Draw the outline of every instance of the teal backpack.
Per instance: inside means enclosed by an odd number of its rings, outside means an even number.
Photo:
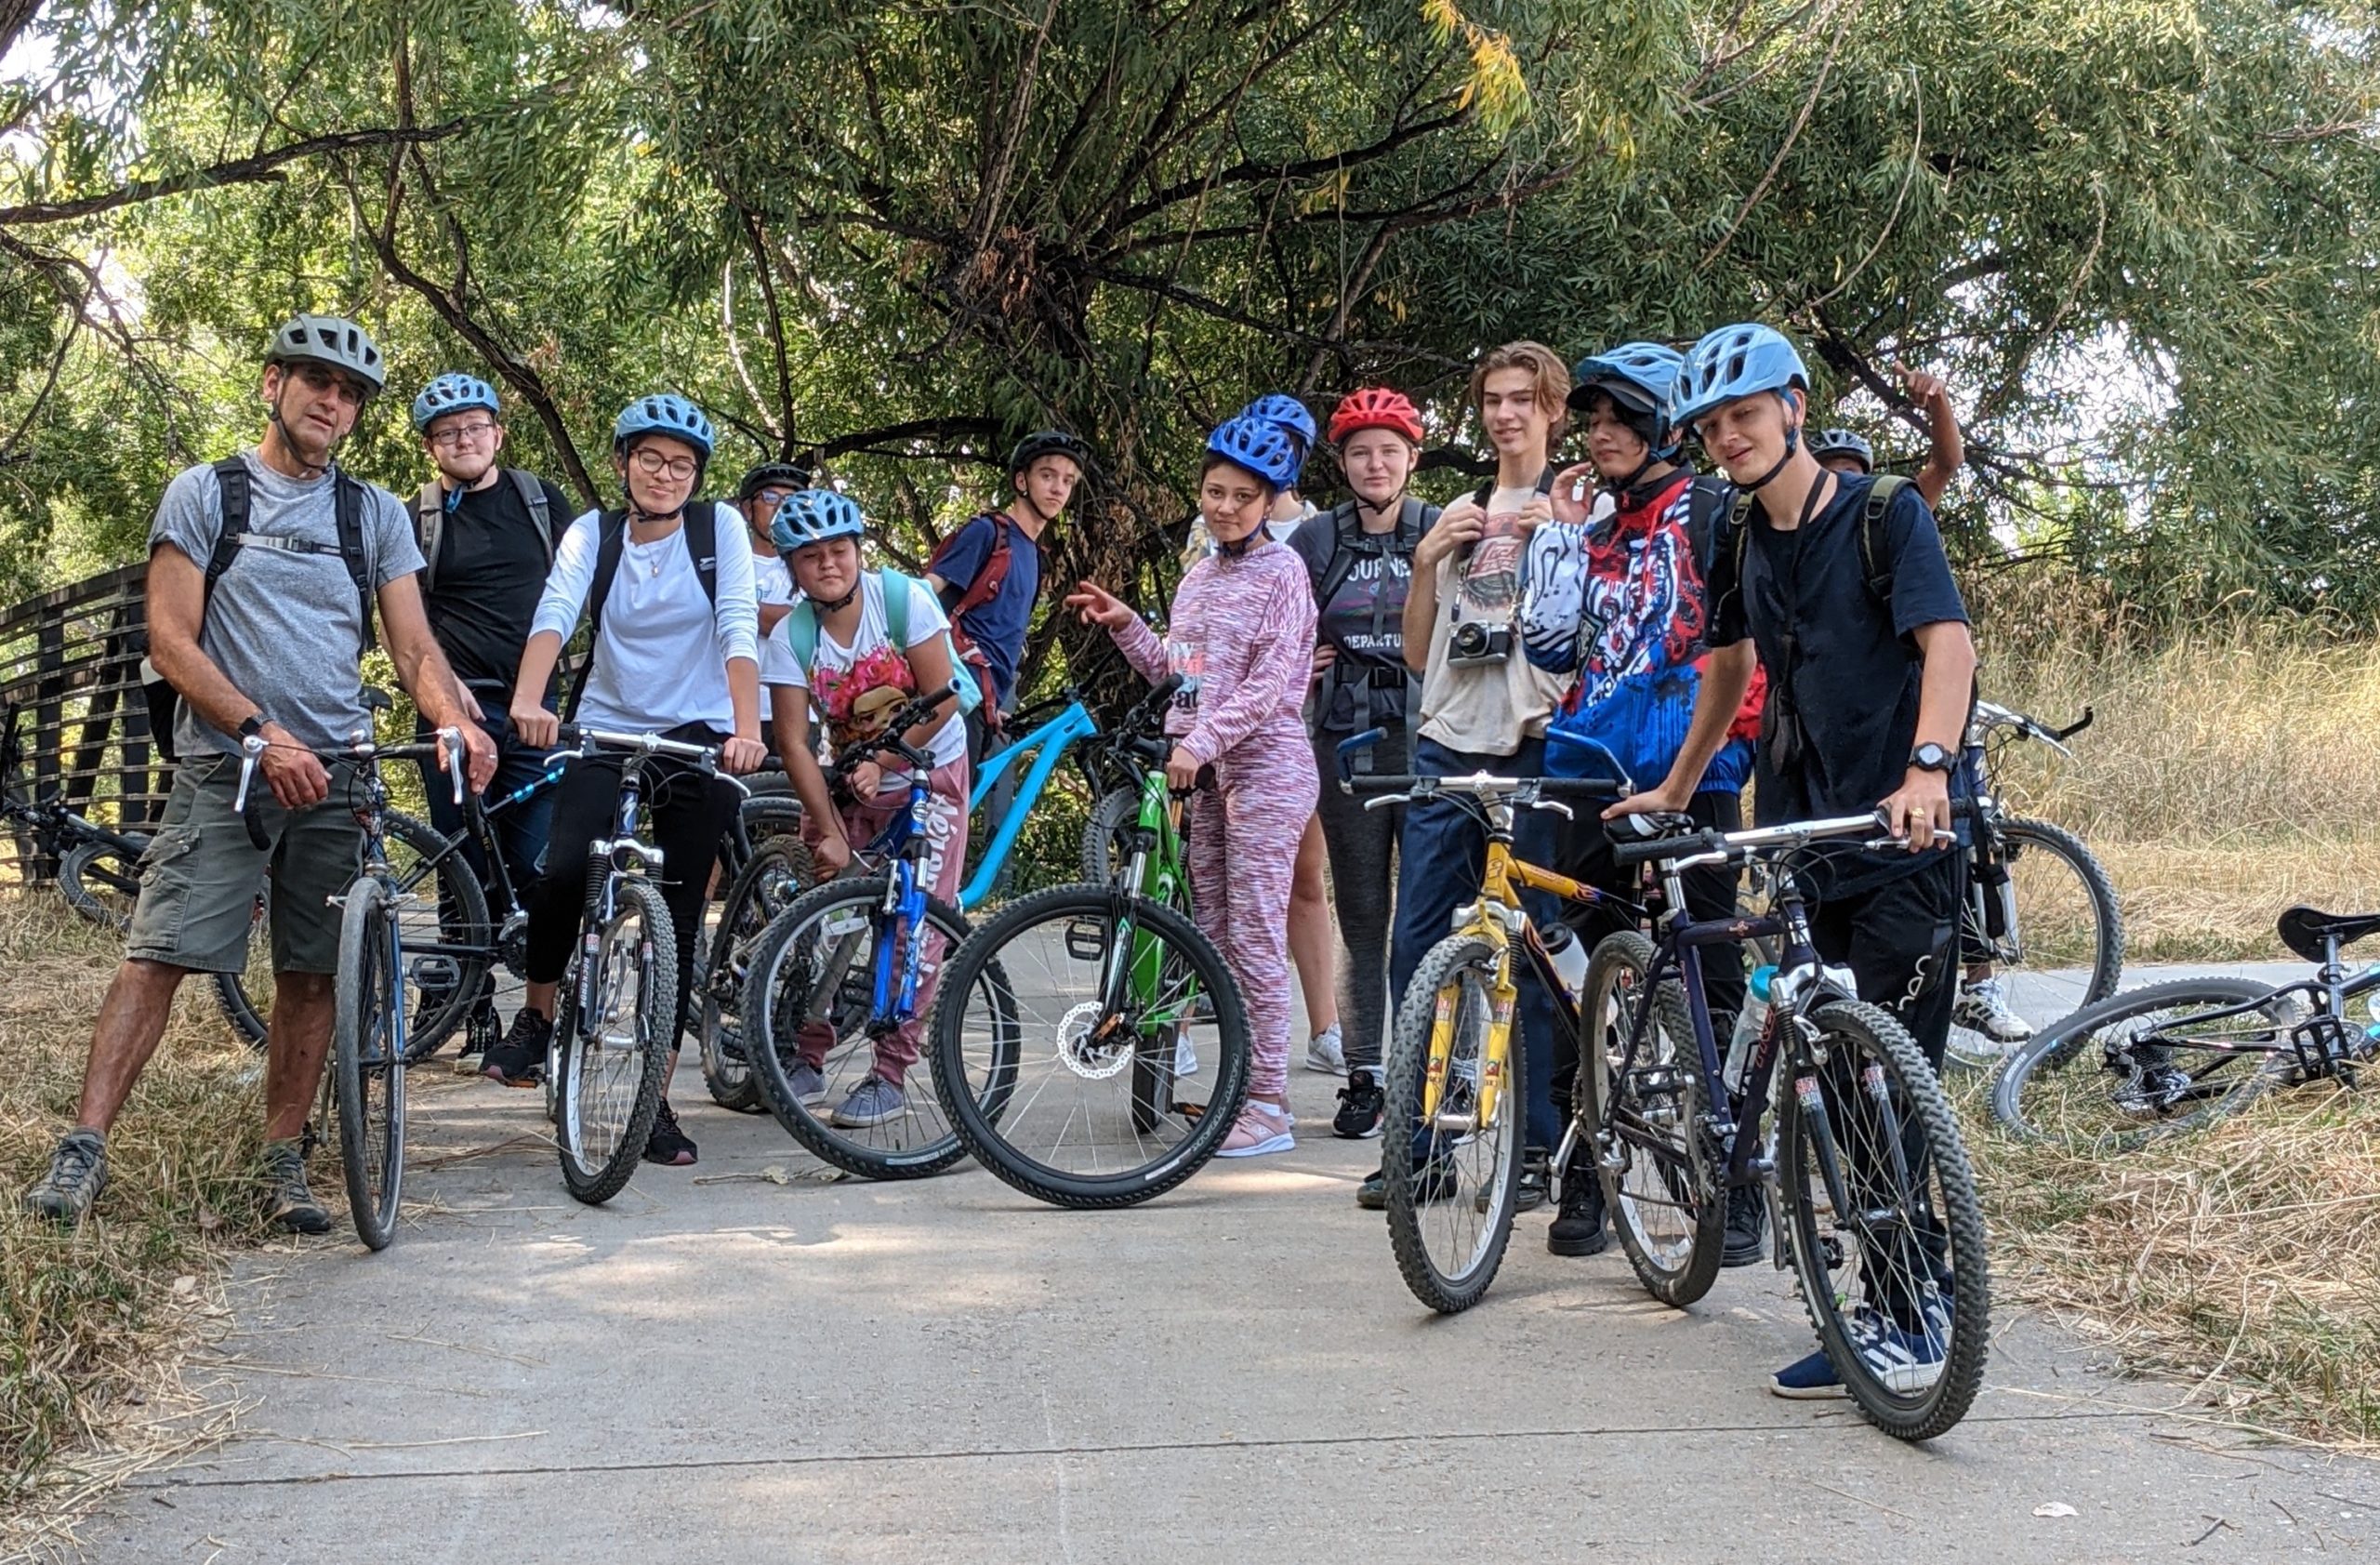
[[[906,655],[910,643],[907,631],[912,589],[923,586],[905,574],[887,568],[875,573],[881,580],[888,635],[893,644]],[[813,671],[821,627],[814,605],[805,597],[794,604],[784,624],[789,647],[807,679]],[[983,698],[980,683],[969,674],[947,629],[940,636],[949,657],[959,692],[956,707],[962,717],[979,709]]]

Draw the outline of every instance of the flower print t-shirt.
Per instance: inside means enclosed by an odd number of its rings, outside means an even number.
[[[805,671],[795,656],[789,635],[793,615],[777,623],[763,644],[760,673],[763,683],[808,690],[813,712],[824,717],[828,739],[836,750],[882,737],[888,719],[917,694],[917,681],[905,651],[892,645],[885,606],[886,577],[871,570],[863,578],[858,630],[848,645],[837,642],[821,622],[813,666]],[[932,593],[921,582],[907,580],[909,598],[906,629],[910,648],[931,642],[948,629],[947,618]],[[966,752],[965,724],[952,720],[937,732],[926,749],[937,768],[960,759]]]

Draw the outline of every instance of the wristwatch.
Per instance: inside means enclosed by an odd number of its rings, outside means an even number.
[[[243,721],[236,729],[237,735],[243,738],[258,736],[268,721],[260,711],[253,713]]]
[[[1917,746],[1909,758],[1909,766],[1913,769],[1947,775],[1952,770],[1954,760],[1952,753],[1940,745],[1929,742]]]

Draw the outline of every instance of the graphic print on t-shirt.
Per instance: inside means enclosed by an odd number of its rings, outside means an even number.
[[[830,740],[838,751],[851,745],[868,742],[882,736],[891,718],[914,693],[914,677],[907,658],[889,644],[880,644],[843,670],[831,669],[822,660],[810,673],[813,701],[826,714]]]
[[[1564,703],[1566,710],[1592,708],[1607,699],[1623,677],[1689,663],[1699,655],[1706,629],[1703,587],[1686,534],[1678,521],[1663,518],[1646,529],[1631,529],[1591,543],[1586,572],[1580,585],[1583,657],[1578,684]]]
[[[1320,612],[1318,638],[1337,647],[1342,657],[1382,666],[1403,667],[1402,611],[1412,574],[1409,556],[1374,552],[1359,555]]]
[[[1173,698],[1174,710],[1185,712],[1197,712],[1204,670],[1205,655],[1203,643],[1174,638],[1166,641],[1165,647],[1170,673],[1181,676],[1183,682]]]
[[[1500,489],[1489,499],[1481,538],[1473,545],[1462,561],[1458,586],[1457,618],[1493,627],[1510,625],[1518,605],[1525,541],[1519,527],[1519,511],[1534,494],[1533,490]]]

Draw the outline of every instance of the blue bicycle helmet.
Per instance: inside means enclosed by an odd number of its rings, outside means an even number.
[[[1820,431],[1808,440],[1808,448],[1812,456],[1823,462],[1829,456],[1850,456],[1858,461],[1862,472],[1872,473],[1874,467],[1873,448],[1866,438],[1849,430],[1835,428]]]
[[[1302,458],[1287,430],[1270,419],[1243,416],[1223,424],[1210,434],[1206,451],[1254,474],[1276,492],[1295,483]]]
[[[1784,337],[1772,328],[1755,322],[1719,327],[1701,338],[1689,351],[1678,391],[1673,420],[1678,427],[1689,430],[1699,419],[1725,404],[1763,392],[1782,392],[1792,388],[1806,391],[1811,382],[1801,356]]]
[[[416,432],[424,432],[431,421],[443,415],[477,408],[499,416],[500,407],[496,392],[488,383],[466,374],[452,372],[436,377],[418,393],[412,405],[411,417]]]
[[[1674,413],[1677,386],[1686,367],[1686,355],[1661,344],[1636,340],[1581,360],[1574,369],[1575,385],[1567,399],[1572,410],[1583,412],[1595,392],[1606,394],[1622,409],[1650,419],[1651,428],[1645,437],[1654,456],[1667,460],[1678,448]]]
[[[1304,449],[1311,449],[1317,438],[1317,426],[1310,412],[1299,399],[1284,393],[1268,393],[1249,404],[1235,416],[1236,419],[1256,419],[1272,423],[1295,434]]]
[[[654,433],[671,436],[693,445],[706,462],[713,453],[715,439],[712,426],[702,411],[688,400],[672,392],[642,396],[626,406],[615,420],[613,434],[614,451],[618,452],[637,435]]]
[[[808,489],[790,495],[779,506],[770,526],[771,542],[786,557],[801,548],[840,537],[862,537],[866,528],[860,506],[847,496],[834,490]]]

